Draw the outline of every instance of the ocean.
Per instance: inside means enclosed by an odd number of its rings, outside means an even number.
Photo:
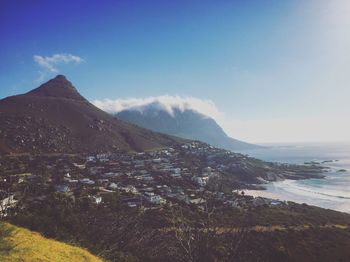
[[[312,161],[320,162],[327,161],[322,165],[330,167],[329,172],[323,173],[327,177],[323,179],[290,180],[286,180],[278,182],[273,182],[266,184],[266,190],[247,190],[246,193],[255,196],[259,196],[287,201],[291,201],[299,203],[304,203],[329,209],[350,213],[350,143],[339,143],[335,144],[297,144],[271,145],[267,148],[251,150],[242,152],[244,154],[267,161],[301,164]],[[343,172],[338,171],[343,169],[347,171]]]

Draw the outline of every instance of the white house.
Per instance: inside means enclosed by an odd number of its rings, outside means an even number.
[[[209,177],[207,176],[203,176],[205,177],[193,177],[193,181],[198,184],[198,185],[203,187],[204,186],[206,185],[209,179]]]
[[[173,168],[172,172],[173,170],[173,173],[178,174],[182,173],[181,172],[181,168]]]
[[[90,156],[86,157],[86,159],[88,162],[92,162],[96,160],[97,159],[93,156]]]
[[[116,190],[118,189],[118,185],[116,183],[112,182],[108,187],[109,189]]]
[[[14,199],[14,195],[11,195],[1,200],[0,201],[0,213],[5,216],[8,214],[6,214],[7,212],[7,208],[15,206],[17,202],[18,201]]]
[[[157,158],[152,160],[154,164],[155,163],[159,163],[158,164],[162,162],[162,159],[161,158]]]
[[[144,195],[145,199],[151,203],[154,204],[159,204],[164,203],[167,201],[164,199],[159,195],[155,194],[152,192],[145,192]]]

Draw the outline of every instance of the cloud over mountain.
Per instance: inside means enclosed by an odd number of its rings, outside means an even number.
[[[229,137],[222,128],[216,121],[215,118],[223,118],[224,114],[220,112],[211,100],[204,100],[192,97],[170,96],[165,96],[151,97],[139,99],[128,99],[93,101],[96,106],[122,120],[153,131],[187,139],[203,141],[214,146],[224,148],[230,150],[240,150],[252,148],[256,148],[257,146]]]
[[[97,100],[93,101],[93,104],[103,110],[110,113],[116,113],[120,112],[124,110],[136,110],[142,112],[145,108],[151,104],[158,107],[166,111],[171,115],[175,114],[174,113],[174,109],[178,109],[182,112],[188,109],[190,109],[215,119],[222,117],[223,113],[219,111],[214,102],[210,100],[205,99],[201,99],[189,96],[176,96],[165,95],[161,96],[152,97],[144,98],[134,98],[122,99],[110,100],[112,99]]]

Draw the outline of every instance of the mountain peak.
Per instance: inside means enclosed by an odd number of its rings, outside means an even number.
[[[59,80],[64,81],[62,80],[68,81],[66,77],[63,75],[60,74],[58,75],[54,78],[53,79]]]
[[[39,96],[46,97],[53,97],[69,99],[78,100],[85,100],[79,93],[69,80],[63,75],[57,75],[56,77],[39,86],[39,87],[27,93],[29,95]]]
[[[112,152],[118,149],[132,151],[141,151],[172,146],[183,142],[182,140],[143,129],[116,119],[112,116],[94,106],[81,96],[72,84],[63,76],[59,75],[26,94],[13,96],[0,100],[0,155],[4,153],[81,153]]]
[[[75,89],[71,82],[63,75],[57,75],[57,76],[51,79],[45,83],[40,86],[42,86],[50,84],[52,86],[54,86],[62,88],[73,88]]]

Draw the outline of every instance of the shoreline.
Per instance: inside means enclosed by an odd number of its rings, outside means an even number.
[[[265,183],[252,185],[242,190],[246,195],[265,198],[282,201],[289,201],[301,204],[305,203],[306,204],[347,213],[350,213],[350,194],[346,189],[349,179],[349,170],[347,166],[338,166],[340,160],[335,158],[333,159],[321,159],[304,161],[303,165],[307,171],[314,169],[321,172],[312,172],[302,178],[290,176],[290,177],[284,175],[278,177],[279,179],[267,181]],[[277,165],[283,165],[285,164],[279,163]]]
[[[341,212],[350,213],[350,195],[348,196],[341,195],[338,191],[327,188],[326,189],[322,188],[318,191],[317,188],[308,188],[308,185],[303,185],[298,184],[299,180],[284,179],[286,180],[269,182],[263,185],[259,188],[253,189],[246,189],[242,190],[245,195],[256,197],[261,197],[281,201],[287,201],[294,202],[300,204],[305,204],[333,210]],[[309,178],[304,180],[310,180]]]

